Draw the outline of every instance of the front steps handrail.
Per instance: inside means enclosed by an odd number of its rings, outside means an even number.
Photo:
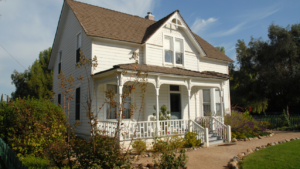
[[[213,131],[214,131],[218,134],[216,135],[220,137],[224,140],[228,142],[232,141],[231,140],[230,137],[231,133],[230,126],[227,126],[217,118],[213,116],[211,116],[211,117],[213,121]]]

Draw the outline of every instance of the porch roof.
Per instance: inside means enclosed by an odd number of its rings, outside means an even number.
[[[129,64],[121,64],[113,66],[113,68],[105,71],[99,72],[93,75],[95,75],[100,74],[111,70],[118,69],[130,70],[155,72],[156,73],[161,73],[168,74],[179,75],[195,77],[208,78],[222,79],[226,80],[229,79],[229,75],[212,71],[203,71],[201,72],[184,69],[176,67],[166,67],[149,65],[143,64],[138,64],[133,63]]]

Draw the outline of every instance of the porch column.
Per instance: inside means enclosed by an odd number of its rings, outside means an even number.
[[[122,99],[123,85],[119,85],[118,88],[118,102],[120,106],[119,109],[119,119],[118,124],[119,122],[118,127],[119,127],[118,130],[119,131],[118,136],[119,141],[120,141],[122,140],[121,135],[122,137],[121,133],[121,129],[122,119],[123,115],[122,117],[122,107],[123,109],[122,103]]]
[[[123,85],[119,85],[118,94],[119,95],[118,100],[119,104],[122,105],[122,94],[123,90]],[[120,120],[119,120],[121,124],[122,120],[122,106],[121,107],[120,109],[119,107],[119,116]]]
[[[159,131],[160,127],[159,122],[159,109],[160,111],[159,104],[159,88],[160,90],[159,86],[157,89],[156,87],[156,127],[157,125],[156,132],[156,136],[159,136]]]
[[[221,110],[221,114],[223,118],[224,115],[224,110],[223,97],[224,93],[223,95],[223,87],[221,86],[220,90],[219,94],[220,92],[219,96],[220,94],[220,98]]]
[[[191,133],[191,118],[190,103],[191,95],[191,91],[192,90],[188,89],[188,121],[189,119],[188,123],[189,125],[188,129]]]

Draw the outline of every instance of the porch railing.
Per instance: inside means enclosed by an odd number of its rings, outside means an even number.
[[[157,127],[157,122],[155,121],[147,121],[133,122],[123,123],[120,127],[120,141],[124,141],[134,139],[142,139],[158,137],[162,137],[178,135],[185,135],[186,132],[190,131],[195,132],[198,134],[197,139],[201,139],[203,143],[205,139],[205,128],[195,122],[196,121],[190,120],[166,120],[162,121],[159,121],[159,127]],[[98,122],[98,126],[100,131],[101,131],[106,135],[110,137],[114,137],[117,130],[117,122],[110,122],[104,121],[102,122]],[[158,134],[155,133],[158,128]]]
[[[218,137],[221,137],[221,139],[226,141],[229,142],[231,141],[230,135],[231,137],[231,131],[230,126],[226,126],[222,121],[219,120],[223,120],[222,119],[214,117],[214,116],[211,117],[213,121],[214,130],[217,134]]]
[[[205,134],[206,130],[206,129],[197,123],[195,121],[191,120],[192,130],[192,132],[196,132],[198,135],[197,134],[197,139],[201,139],[201,142],[206,142]]]

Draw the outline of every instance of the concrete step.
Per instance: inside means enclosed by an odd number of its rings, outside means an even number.
[[[224,140],[216,140],[212,141],[209,141],[209,145],[223,144],[224,142]]]

